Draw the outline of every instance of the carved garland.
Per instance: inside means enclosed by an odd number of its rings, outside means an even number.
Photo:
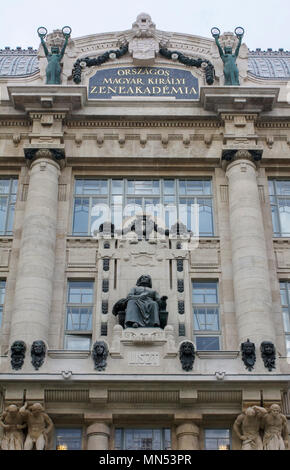
[[[91,58],[87,57],[78,59],[75,63],[72,72],[73,81],[77,84],[81,83],[82,68],[87,67],[95,66],[99,66],[103,64],[111,59],[117,59],[125,55],[128,51],[128,43],[117,50],[111,50],[101,55],[96,58]],[[209,61],[205,59],[197,58],[199,59],[193,59],[184,55],[183,53],[176,51],[171,51],[166,48],[161,48],[159,51],[160,55],[170,60],[177,60],[181,63],[188,66],[195,67],[199,68],[204,67],[207,85],[213,85],[215,77],[215,72],[213,64]]]
[[[111,50],[101,55],[96,58],[91,58],[87,57],[78,59],[75,63],[72,72],[73,81],[78,85],[81,81],[82,68],[84,67],[84,62],[87,67],[95,66],[99,66],[110,60],[112,58],[120,58],[128,52],[128,44],[117,50]]]
[[[205,64],[205,69],[204,67],[206,77],[206,81],[208,85],[213,85],[215,77],[215,72],[213,64],[209,61],[201,58],[197,59],[193,59],[184,55],[184,54],[178,51],[171,51],[166,48],[161,48],[159,51],[160,54],[168,59],[177,60],[181,63],[188,66],[200,68]]]

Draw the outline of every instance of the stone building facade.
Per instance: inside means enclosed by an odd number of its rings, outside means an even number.
[[[51,448],[112,449],[240,449],[242,444],[232,428],[236,418],[247,406],[280,404],[285,415],[290,419],[290,90],[290,54],[284,51],[250,52],[243,43],[238,61],[240,86],[224,86],[222,65],[214,39],[159,31],[148,16],[142,14],[128,31],[93,35],[70,39],[63,61],[61,85],[45,85],[46,59],[43,48],[0,52],[0,199],[0,244],[1,334],[0,379],[1,406],[41,403],[55,425]],[[126,297],[139,277],[149,273],[155,291],[167,298],[168,317],[160,327],[124,328],[112,313],[115,304]],[[42,365],[32,363],[31,348],[35,340],[44,342],[46,350]],[[244,362],[241,345],[249,340],[255,344],[256,357],[251,368]],[[25,359],[15,368],[10,346],[20,341],[25,343]],[[94,358],[93,345],[103,341],[109,353],[99,368]],[[271,368],[262,356],[261,345],[266,341],[276,348]],[[182,346],[187,342],[194,344],[194,354],[190,353],[191,365],[187,371]],[[49,45],[61,43],[63,35],[58,30],[46,37]],[[228,32],[221,39],[234,45],[237,38]],[[181,57],[199,60],[199,66],[186,65]],[[109,60],[90,63],[89,59],[101,57],[109,51]],[[206,77],[209,64],[214,67],[213,83]],[[78,83],[72,72],[78,62]],[[129,49],[122,56],[115,53],[123,48]],[[159,51],[171,51],[167,57]],[[158,213],[156,204],[165,209]]]

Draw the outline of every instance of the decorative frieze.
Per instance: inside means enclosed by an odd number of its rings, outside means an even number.
[[[179,395],[179,391],[161,391],[157,390],[149,391],[134,391],[112,390],[108,390],[108,402],[111,403],[173,403],[179,403],[180,399]]]
[[[89,399],[89,389],[46,389],[44,392],[44,396],[45,402],[69,402],[82,403],[80,402],[88,403]]]
[[[177,121],[164,121],[158,120],[152,121],[148,120],[144,121],[139,121],[135,120],[133,121],[103,120],[79,121],[75,121],[71,120],[66,122],[67,129],[68,128],[121,128],[119,127],[126,128],[181,128],[217,128],[223,127],[223,123],[218,120],[203,120]]]

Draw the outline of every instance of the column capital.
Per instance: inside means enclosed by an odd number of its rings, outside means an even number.
[[[248,160],[254,163],[260,162],[262,158],[263,150],[261,149],[223,149],[222,154],[222,161],[230,163],[239,160]]]
[[[176,433],[177,437],[181,437],[186,435],[190,435],[196,437],[200,436],[199,435],[199,429],[198,425],[192,422],[185,422],[177,425],[176,429]]]
[[[240,160],[246,161],[250,162],[256,166],[262,159],[263,154],[263,150],[261,149],[223,149],[222,154],[222,166],[226,171],[231,163],[237,162]]]
[[[51,148],[29,147],[24,149],[25,158],[31,161],[38,158],[45,158],[52,159],[58,161],[64,160],[65,158],[65,153],[64,148]]]
[[[98,435],[110,436],[110,427],[107,423],[103,422],[96,422],[94,423],[89,425],[86,432],[87,436]]]
[[[24,149],[25,158],[28,162],[29,166],[38,160],[43,159],[50,160],[59,167],[62,168],[65,166],[65,151],[64,146],[51,148],[50,147],[34,146],[30,146]]]

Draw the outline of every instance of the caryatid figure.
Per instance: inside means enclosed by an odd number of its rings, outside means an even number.
[[[26,421],[28,428],[28,433],[24,445],[24,450],[31,450],[35,447],[36,450],[44,450],[48,448],[49,435],[53,428],[53,424],[51,419],[45,412],[43,406],[39,403],[34,403],[28,410],[27,403],[20,409],[20,413]]]
[[[61,66],[60,64],[65,52],[67,44],[71,34],[71,28],[67,26],[62,29],[62,32],[65,39],[62,49],[60,50],[58,46],[52,46],[50,53],[44,40],[47,33],[46,28],[42,27],[38,28],[38,34],[46,56],[48,63],[46,70],[46,84],[61,84]]]
[[[285,416],[281,413],[281,407],[277,404],[273,404],[270,408],[269,412],[265,415],[263,421],[264,429],[263,446],[264,450],[285,450],[288,446],[288,433],[287,420]]]
[[[234,424],[234,429],[236,433],[242,442],[242,450],[263,450],[263,446],[262,439],[260,433],[263,423],[262,424],[263,416],[267,415],[267,410],[261,407],[254,406],[246,409],[246,411],[240,415],[239,415]]]
[[[24,438],[23,429],[27,426],[24,422],[23,418],[20,413],[18,406],[14,405],[10,405],[3,413],[0,419],[0,425],[4,431],[4,435],[2,439],[1,446],[1,450],[23,450]]]
[[[220,31],[217,27],[212,29],[212,35],[214,38],[219,51],[219,53],[224,65],[224,70],[225,86],[240,86],[239,76],[239,72],[236,61],[239,55],[240,48],[242,43],[242,39],[244,35],[244,29],[239,27],[240,28],[236,28],[235,32],[238,39],[238,44],[234,54],[231,46],[226,45],[223,50],[219,41]]]

